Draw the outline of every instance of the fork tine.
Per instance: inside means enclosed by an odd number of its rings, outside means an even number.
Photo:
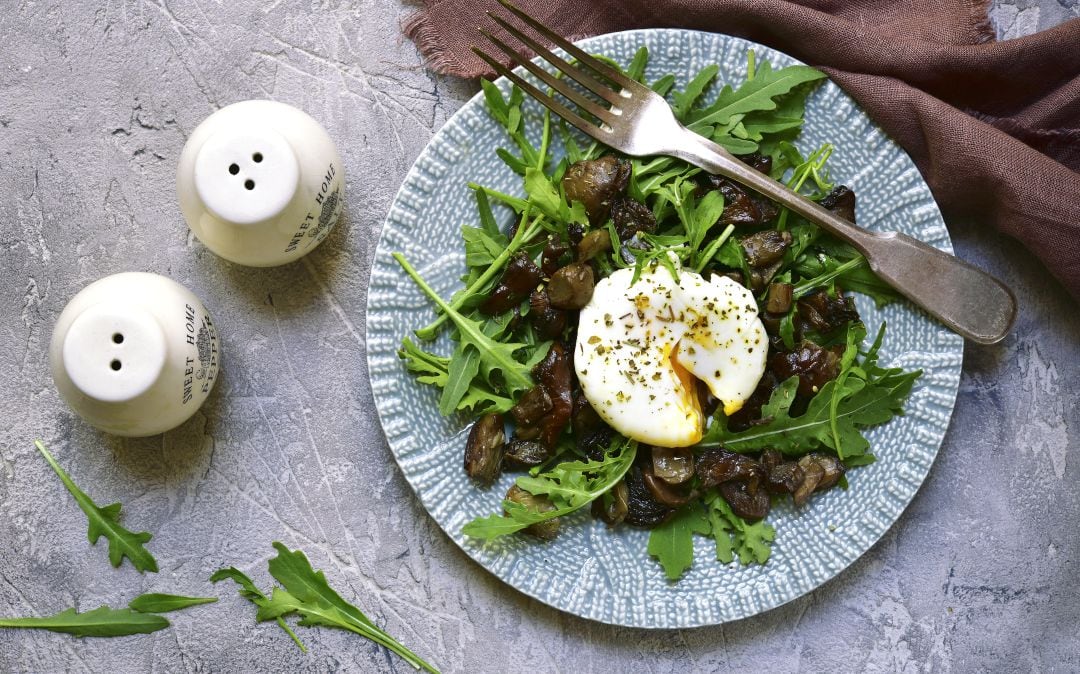
[[[530,37],[526,35],[500,17],[489,12],[488,16],[516,38],[557,69],[573,79],[593,93],[614,105],[624,102],[619,94],[608,86],[600,82],[583,70],[576,68],[565,60],[559,57]],[[518,56],[511,52],[511,57]]]
[[[529,60],[521,60],[521,65],[538,78],[558,92],[603,122],[609,124],[614,123],[616,115],[606,108],[576,91],[564,81],[558,79],[545,70]],[[495,36],[481,29],[480,32],[508,56],[514,59],[518,58],[518,54],[501,40]]]
[[[602,128],[586,120],[568,108],[544,93],[479,48],[473,46],[471,50],[487,63],[500,75],[505,77],[515,84],[548,109],[586,134],[601,142],[610,142],[601,135],[609,133]]]
[[[635,82],[613,68],[596,59],[521,10],[508,0],[498,0],[499,3],[525,23],[550,40],[573,57],[599,74],[627,89],[632,90],[642,85]]]

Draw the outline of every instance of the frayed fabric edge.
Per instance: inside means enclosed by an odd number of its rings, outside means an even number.
[[[970,14],[973,20],[973,27],[976,44],[984,44],[996,41],[996,32],[990,18],[991,0],[967,0]]]
[[[402,31],[417,47],[427,68],[437,73],[465,78],[473,78],[485,74],[471,69],[468,65],[460,62],[445,46],[440,39],[438,30],[432,25],[429,9],[421,9],[405,19],[402,25]]]

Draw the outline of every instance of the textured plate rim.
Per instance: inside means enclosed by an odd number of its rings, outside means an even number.
[[[719,620],[673,624],[643,623],[597,616],[556,604],[551,598],[515,583],[488,567],[478,555],[479,548],[465,545],[461,537],[453,535],[432,513],[412,475],[404,467],[387,431],[387,413],[376,391],[370,342],[371,284],[377,269],[380,252],[385,252],[384,245],[395,207],[409,191],[410,186],[423,177],[422,165],[428,158],[444,130],[458,123],[478,105],[483,105],[483,92],[478,92],[455,111],[432,137],[413,163],[395,194],[381,228],[369,272],[365,313],[365,357],[371,389],[381,430],[395,462],[427,515],[452,542],[482,569],[518,592],[569,615],[615,626],[654,630],[708,627],[744,619],[775,609],[808,594],[830,582],[873,548],[901,518],[925,481],[939,453],[952,418],[958,393],[964,346],[962,339],[959,344],[958,362],[947,382],[947,420],[933,434],[933,452],[918,475],[907,475],[904,483],[909,486],[902,495],[903,504],[890,510],[887,522],[873,521],[866,525],[870,531],[865,544],[854,554],[842,548],[837,551],[838,563],[821,577],[812,579],[807,587],[788,585],[790,591],[772,603],[749,606],[741,601],[735,611]],[[648,28],[608,33],[579,40],[574,43],[588,51],[593,43],[608,40],[630,40],[642,45],[646,38],[660,33],[711,40],[732,41],[747,50],[754,49],[761,56],[772,59],[775,54],[796,64],[805,65],[802,61],[783,52],[750,40],[726,34],[675,28]],[[910,156],[875,124],[853,98],[852,106],[910,161]],[[935,243],[942,250],[953,253],[951,238],[943,226],[943,240]],[[938,205],[921,174],[919,178],[936,209]],[[828,82],[843,91],[842,87],[830,78]],[[495,83],[503,85],[506,78],[500,77]]]

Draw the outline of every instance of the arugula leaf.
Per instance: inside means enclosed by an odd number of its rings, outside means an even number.
[[[109,557],[111,565],[117,568],[126,556],[138,571],[143,572],[147,571],[158,572],[156,560],[143,545],[151,540],[152,534],[145,532],[132,532],[120,525],[119,518],[122,506],[119,502],[103,507],[98,506],[94,501],[75,485],[69,476],[59,465],[40,440],[35,440],[35,446],[55,472],[88,518],[88,539],[91,544],[95,544],[103,534],[109,542]]]
[[[261,608],[265,604],[269,602],[269,598],[259,590],[248,576],[235,567],[228,567],[217,570],[210,576],[210,580],[213,584],[226,579],[232,580],[240,586],[238,592],[242,596]],[[302,652],[306,653],[307,649],[292,629],[287,624],[282,617],[278,616],[275,621],[290,637]]]
[[[550,470],[533,476],[523,476],[516,479],[517,486],[535,495],[547,495],[555,506],[554,510],[538,512],[531,510],[520,504],[507,500],[503,500],[503,508],[506,514],[474,519],[463,527],[462,532],[471,537],[489,540],[520,531],[536,523],[549,520],[569,514],[592,502],[613,488],[625,475],[631,466],[636,455],[637,442],[618,437],[609,448],[603,460],[576,460],[557,464]]]
[[[823,79],[825,74],[807,66],[790,66],[773,71],[768,61],[763,61],[756,71],[754,78],[746,81],[735,90],[727,84],[713,103],[705,108],[693,112],[687,116],[690,128],[696,130],[707,125],[726,125],[735,115],[758,111],[768,111],[777,109],[776,98],[790,92],[799,85]]]
[[[464,316],[443,300],[422,278],[399,252],[392,255],[426,295],[441,308],[444,313],[457,327],[460,332],[460,341],[462,345],[474,348],[479,353],[479,369],[487,379],[495,372],[500,372],[506,392],[512,397],[516,393],[532,388],[533,381],[528,367],[514,358],[514,353],[528,345],[523,343],[509,343],[496,341],[485,333],[480,323]],[[447,386],[457,386],[456,382],[448,381]]]
[[[113,637],[152,633],[170,626],[169,620],[157,615],[142,613],[128,609],[113,609],[107,606],[102,606],[79,614],[73,607],[49,617],[27,617],[0,619],[0,628],[40,629],[55,632],[72,634],[78,637]]]
[[[182,609],[197,605],[218,602],[218,597],[190,597],[178,595],[155,593],[149,593],[138,596],[129,603],[129,608],[142,613],[163,613]]]
[[[419,382],[443,388],[450,378],[451,358],[442,357],[422,350],[410,338],[405,338],[397,355],[404,360],[408,370],[414,374]],[[514,406],[514,400],[497,392],[480,379],[473,378],[457,400],[455,407],[445,414],[455,411],[467,411],[477,415],[493,412],[504,413]],[[530,368],[535,364],[534,360],[542,359],[546,352],[547,341],[537,347],[534,356],[524,364]]]
[[[735,452],[747,452],[773,447],[788,455],[801,455],[822,447],[833,449],[842,460],[865,455],[870,445],[859,429],[881,424],[902,413],[903,403],[922,371],[904,372],[902,368],[883,369],[876,365],[877,349],[885,328],[883,324],[874,345],[860,364],[854,361],[841,371],[841,376],[825,384],[811,400],[805,413],[792,417],[790,411],[798,384],[797,376],[780,383],[762,410],[762,416],[767,422],[742,432],[730,432],[721,414],[707,430],[698,447],[724,447]]]
[[[560,216],[560,207],[566,207],[565,203],[547,176],[541,171],[530,167],[525,174],[524,187],[530,202],[536,206],[542,213],[552,219],[563,220]]]
[[[667,96],[667,95],[673,87],[676,82],[674,75],[669,74],[661,77],[654,81],[650,88],[655,92],[661,96]]]
[[[528,219],[530,203],[519,200],[521,204],[522,221],[527,223],[519,228],[506,247],[483,272],[474,278],[465,290],[455,294],[449,305],[455,310],[459,310],[467,303],[476,301],[487,286],[503,269],[511,257],[528,242],[533,240],[543,229],[543,218]],[[423,340],[433,340],[437,335],[439,330],[448,318],[443,312],[429,325],[415,331],[414,335]],[[470,184],[473,189],[485,192],[485,196],[496,196],[496,198],[513,198],[483,187]]]
[[[707,534],[711,532],[710,522],[706,518],[696,501],[684,507],[671,519],[650,532],[647,548],[648,553],[657,559],[664,570],[669,581],[677,581],[693,563],[693,541],[692,537],[693,533]]]
[[[734,561],[735,547],[734,535],[735,531],[735,524],[711,501],[715,499],[723,500],[715,492],[705,498],[710,528],[710,535],[714,540],[717,560],[725,564],[729,564]]]
[[[641,46],[636,52],[628,67],[626,68],[625,73],[629,78],[639,82],[643,82],[644,73],[648,63],[649,55],[647,46]]]
[[[269,572],[283,587],[274,589],[270,600],[259,605],[258,620],[276,619],[288,614],[298,614],[301,619],[299,624],[305,626],[320,625],[347,630],[365,637],[385,647],[399,656],[415,668],[438,674],[437,670],[373,623],[360,609],[344,600],[328,583],[323,572],[314,570],[305,554],[299,550],[290,550],[280,542],[274,542],[273,546],[279,554],[268,562]]]
[[[544,215],[554,221],[565,223],[578,223],[584,225],[588,225],[588,217],[583,205],[578,202],[568,205],[559,190],[542,170],[530,167],[525,173],[524,187],[530,202]]]
[[[460,229],[465,244],[466,258],[466,266],[484,268],[493,264],[500,254],[509,244],[509,240],[500,233],[494,236],[483,229],[464,225]]]
[[[444,387],[448,381],[449,358],[439,356],[420,349],[411,339],[407,337],[402,340],[402,347],[397,353],[400,359],[405,360],[407,369],[417,376],[417,380],[423,383],[440,387]]]
[[[748,522],[734,513],[729,504],[714,490],[705,498],[712,535],[716,544],[717,560],[725,564],[732,562],[736,553],[741,564],[747,565],[753,562],[764,564],[771,555],[771,544],[775,537],[775,528],[763,520],[752,523]]]
[[[494,83],[485,79],[481,78],[481,87],[489,113],[504,127],[508,127],[509,123],[509,107],[500,90]]]
[[[682,119],[688,114],[693,106],[715,79],[719,71],[719,65],[711,64],[700,71],[691,79],[683,92],[676,92],[673,96],[674,104],[673,111],[677,119]]]

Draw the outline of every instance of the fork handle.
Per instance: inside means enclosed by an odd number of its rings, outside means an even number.
[[[905,234],[895,232],[877,233],[860,228],[740,161],[719,145],[688,129],[684,129],[686,138],[679,151],[670,153],[711,173],[721,175],[753,189],[851,244],[863,255],[874,272],[898,291],[954,331],[979,344],[994,344],[1005,338],[1015,320],[1017,309],[1016,299],[1010,289],[996,278],[957,258]]]

